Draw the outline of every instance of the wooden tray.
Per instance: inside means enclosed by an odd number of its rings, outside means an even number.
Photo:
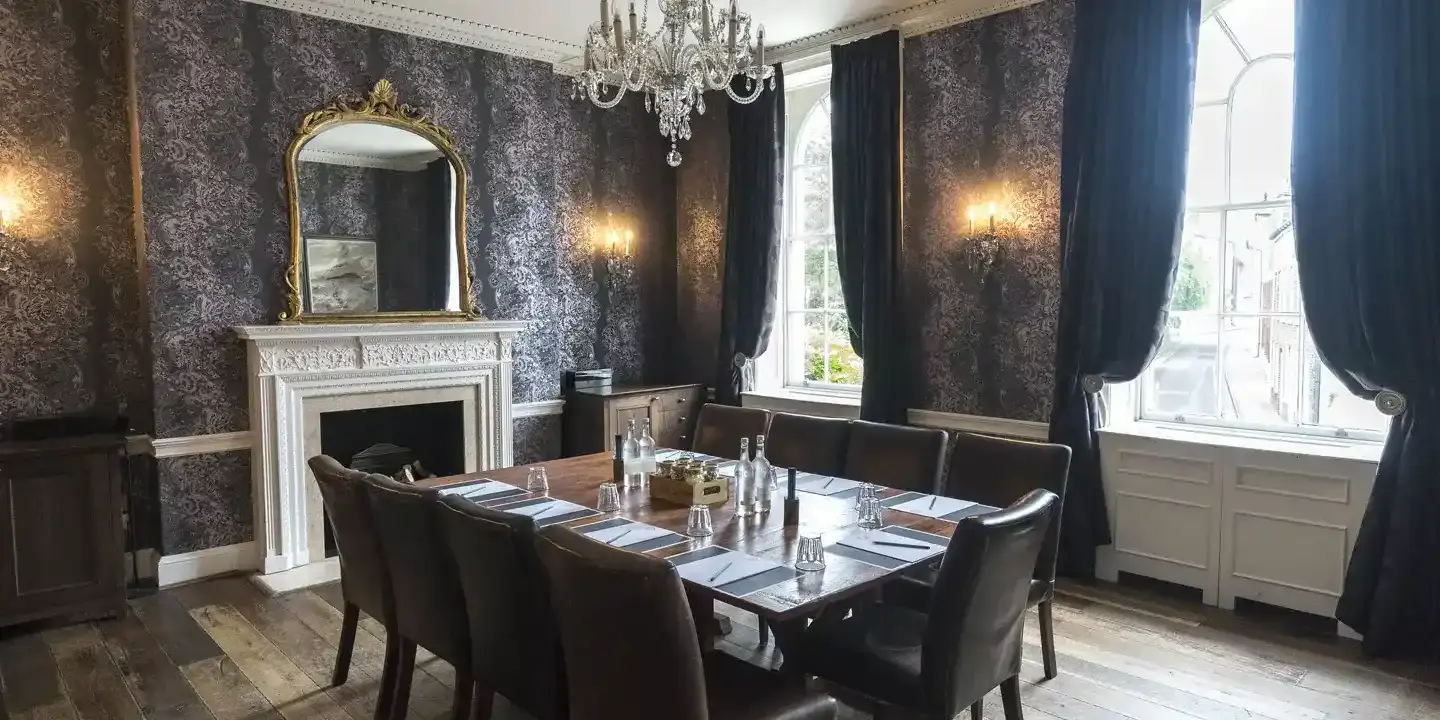
[[[712,481],[702,481],[692,484],[688,482],[673,480],[658,474],[651,474],[649,480],[650,494],[652,498],[678,505],[689,506],[699,504],[713,506],[723,505],[730,500],[730,478],[722,476]]]

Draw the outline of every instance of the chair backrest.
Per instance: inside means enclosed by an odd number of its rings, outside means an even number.
[[[674,568],[663,560],[598,543],[560,526],[551,526],[540,531],[537,545],[550,581],[555,612],[565,656],[572,720],[609,720],[615,718],[665,718],[669,720],[703,720],[708,716],[704,672],[694,621],[681,581]]]
[[[767,438],[767,455],[774,466],[829,476],[840,476],[844,471],[846,455],[852,423],[849,419],[778,413],[772,417]]]
[[[767,432],[770,421],[770,412],[762,409],[736,407],[710,403],[701,408],[691,449],[695,452],[732,459],[738,459],[740,439],[750,437],[753,449],[754,437]]]
[[[1059,501],[1047,490],[1036,490],[1005,510],[964,518],[959,522],[944,555],[931,598],[921,663],[924,703],[929,710],[951,718],[981,698],[1002,681],[1018,674],[1021,665],[1024,617],[1030,580],[1047,528]]]
[[[419,644],[464,672],[470,671],[469,629],[464,597],[449,547],[437,521],[438,493],[398,482],[380,475],[368,475],[364,481],[393,588],[396,627],[400,635]]]
[[[390,581],[380,544],[379,535],[372,516],[364,486],[366,473],[348,469],[329,456],[319,455],[309,459],[308,464],[317,482],[339,555],[342,574],[341,582],[345,599],[382,622],[390,615],[392,598]]]
[[[854,421],[851,426],[843,477],[898,489],[928,493],[939,492],[948,433],[942,430],[859,421]]]
[[[551,609],[549,585],[535,550],[536,528],[532,518],[485,508],[458,495],[443,498],[437,511],[443,532],[447,536],[466,603],[470,629],[473,671],[478,681],[539,720],[557,720],[567,717],[565,684],[559,642]]]
[[[1050,524],[1036,567],[1034,579],[1054,584],[1061,526],[1071,452],[1069,447],[1057,444],[1032,442],[961,432],[954,436],[944,495],[997,507],[1007,507],[1035,489],[1046,489],[1058,497],[1056,514]]]

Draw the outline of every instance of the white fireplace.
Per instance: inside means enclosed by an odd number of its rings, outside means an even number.
[[[323,510],[320,495],[306,462],[320,451],[320,421],[321,413],[439,402],[459,402],[462,408],[465,472],[509,466],[512,462],[512,360],[514,341],[526,321],[461,322],[248,326],[234,328],[247,345],[251,429],[254,435],[252,466],[256,541],[261,554],[259,583],[275,592],[338,578],[338,563],[325,557]]]

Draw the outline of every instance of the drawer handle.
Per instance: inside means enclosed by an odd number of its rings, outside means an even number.
[[[677,404],[681,404],[685,403],[685,398],[682,397],[677,399]]]
[[[679,419],[680,422],[684,422],[688,420],[689,419],[685,416],[681,416]]]
[[[659,396],[652,396],[650,399],[651,402],[656,402],[660,400]]]

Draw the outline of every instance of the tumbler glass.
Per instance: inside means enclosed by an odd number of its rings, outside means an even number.
[[[526,490],[532,493],[544,495],[548,495],[549,490],[548,477],[546,470],[543,466],[533,466],[528,470],[527,477]]]
[[[608,513],[620,511],[620,506],[618,486],[612,482],[604,482],[599,487],[597,509],[603,513]]]
[[[861,528],[870,529],[878,529],[883,527],[883,513],[882,508],[878,499],[872,496],[863,500],[861,503],[858,514],[859,517],[858,524]]]
[[[823,570],[825,566],[824,553],[821,535],[800,536],[795,568],[800,571],[811,572]]]
[[[701,538],[713,535],[713,527],[710,506],[698,504],[690,507],[687,519],[686,535],[693,538]]]

